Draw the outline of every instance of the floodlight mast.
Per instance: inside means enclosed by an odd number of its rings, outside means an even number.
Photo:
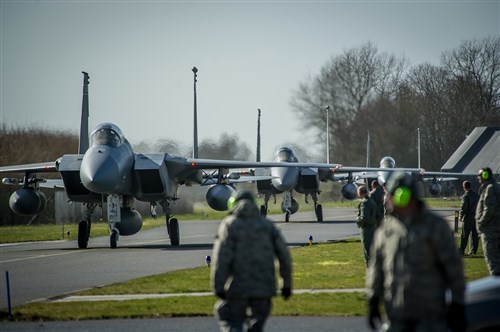
[[[327,143],[326,150],[326,162],[329,163],[330,163],[330,155],[329,157],[330,149],[330,144],[329,139],[330,141],[329,128],[329,112],[330,106],[326,106],[326,138],[327,136],[326,143]]]
[[[257,146],[256,157],[256,161],[259,162],[261,161],[261,144],[260,129],[260,125],[261,111],[262,110],[258,109],[258,115],[257,134]]]
[[[197,75],[198,69],[195,67],[193,67],[192,70],[194,74],[194,118],[193,145],[193,158],[198,158],[198,142],[197,123],[197,96],[196,91]]]

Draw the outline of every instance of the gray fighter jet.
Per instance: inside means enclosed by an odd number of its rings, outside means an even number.
[[[290,176],[298,179],[305,192],[311,194],[316,203],[316,193],[313,189],[317,175],[313,170],[320,168],[325,178],[341,166],[335,164],[313,163],[299,163],[290,154],[288,159],[280,159],[275,162],[260,162],[196,159],[186,158],[165,153],[151,154],[136,154],[120,129],[112,123],[102,123],[92,131],[89,140],[88,131],[88,117],[89,113],[88,98],[89,75],[84,72],[79,154],[66,154],[53,162],[0,167],[0,173],[24,173],[24,178],[5,178],[1,181],[5,184],[23,186],[11,195],[9,205],[14,212],[21,215],[36,215],[45,208],[46,199],[39,187],[60,187],[64,189],[69,200],[83,203],[86,207],[86,213],[78,228],[78,248],[87,248],[90,236],[91,218],[95,208],[103,204],[107,205],[107,220],[111,231],[110,240],[110,248],[116,248],[120,235],[133,235],[142,228],[142,217],[133,207],[134,199],[150,203],[152,216],[156,214],[156,207],[159,203],[165,212],[167,229],[170,239],[171,245],[176,246],[180,244],[179,224],[177,219],[173,216],[169,205],[179,199],[177,194],[179,185],[189,186],[193,184],[212,185],[205,196],[210,207],[217,210],[227,210],[227,201],[234,193],[233,182],[244,181],[238,172],[230,172],[235,169],[272,167],[277,176],[285,172],[294,173]],[[252,177],[252,181],[265,179],[274,181],[276,190],[289,191],[288,175],[284,181],[270,177]],[[47,172],[59,172],[61,180],[42,179],[39,175]],[[378,169],[354,168],[344,167],[342,171],[350,172],[359,171],[374,171]],[[318,215],[322,217],[321,206],[315,208]],[[293,205],[287,208],[293,210]]]

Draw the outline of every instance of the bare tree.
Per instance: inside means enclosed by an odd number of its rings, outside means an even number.
[[[291,107],[303,121],[305,127],[319,129],[318,142],[326,143],[326,114],[325,107],[329,105],[329,111],[330,153],[343,162],[351,162],[357,159],[360,151],[364,149],[366,136],[372,117],[357,117],[361,110],[367,105],[379,98],[393,99],[403,76],[407,61],[385,53],[380,53],[373,43],[369,42],[358,47],[350,49],[338,56],[330,58],[329,62],[322,67],[318,76],[306,83],[301,83],[290,103]],[[362,125],[353,122],[363,121]]]
[[[218,143],[211,139],[203,140],[199,148],[199,154],[200,158],[220,159],[239,160],[253,160],[252,152],[246,143],[241,143],[239,138],[237,134],[230,135],[226,133],[222,133],[220,137]]]
[[[486,122],[492,124],[499,124],[500,110],[500,37],[497,36],[463,42],[459,47],[450,51],[443,51],[441,63],[448,73],[458,89],[473,101],[479,98],[477,108],[475,114],[479,122]]]

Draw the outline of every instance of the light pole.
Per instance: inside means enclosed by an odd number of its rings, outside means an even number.
[[[193,158],[198,158],[198,145],[197,124],[197,98],[196,91],[197,75],[198,69],[195,67],[193,67],[192,70],[194,74],[194,125],[194,129],[193,136],[194,134],[193,141]]]
[[[260,126],[261,111],[262,110],[258,109],[258,114],[257,133],[257,144],[256,157],[256,161],[259,162],[260,162],[261,158],[261,147]]]
[[[329,150],[330,150],[329,141],[330,137],[329,132],[329,106],[326,106],[326,134],[327,138],[326,143],[326,162],[329,163],[330,163]]]
[[[420,149],[420,128],[417,128],[417,144],[418,160],[418,168],[422,167],[421,166],[421,162]]]

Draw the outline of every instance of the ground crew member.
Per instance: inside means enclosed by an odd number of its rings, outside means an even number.
[[[385,192],[379,184],[378,180],[374,180],[371,182],[372,188],[372,189],[369,194],[369,197],[373,199],[375,202],[377,206],[377,214],[376,218],[377,222],[377,227],[380,225],[383,219],[385,213],[385,209],[384,200]]]
[[[480,196],[476,213],[476,218],[478,229],[482,234],[482,244],[486,262],[491,275],[500,275],[500,185],[494,181],[493,174],[490,167],[480,169],[478,176],[479,181],[481,185],[479,190]]]
[[[230,199],[230,205],[235,205],[227,217],[222,220],[214,243],[211,270],[211,281],[214,292],[220,299],[215,305],[215,313],[219,321],[221,331],[242,331],[245,320],[248,326],[248,331],[262,331],[267,318],[271,310],[271,298],[276,295],[275,264],[275,257],[279,263],[279,273],[283,282],[281,294],[286,301],[291,295],[291,257],[287,246],[280,232],[271,221],[260,215],[252,193],[248,191],[241,191],[234,197]]]
[[[386,186],[388,199],[392,201],[393,211],[385,217],[383,224],[376,230],[366,279],[368,307],[368,322],[371,328],[375,329],[376,321],[380,319],[379,303],[383,301],[390,326],[388,331],[447,331],[447,325],[454,331],[466,331],[464,299],[465,281],[461,257],[456,247],[450,227],[443,218],[429,211],[419,197],[416,183],[410,175],[403,172],[396,172],[391,174]],[[446,306],[445,295],[448,288],[451,292],[451,305]]]
[[[478,249],[479,238],[476,226],[475,216],[477,205],[479,199],[479,195],[471,189],[471,183],[468,181],[463,181],[463,188],[465,192],[461,198],[461,204],[459,216],[463,224],[462,227],[460,251],[463,256],[468,243],[469,237],[470,235],[471,239],[471,244],[469,250],[469,254],[476,254]]]
[[[360,229],[361,236],[366,266],[370,258],[370,249],[375,230],[377,226],[377,205],[373,199],[368,196],[368,190],[366,186],[360,186],[358,189],[358,196],[361,200],[358,206],[357,224]]]

